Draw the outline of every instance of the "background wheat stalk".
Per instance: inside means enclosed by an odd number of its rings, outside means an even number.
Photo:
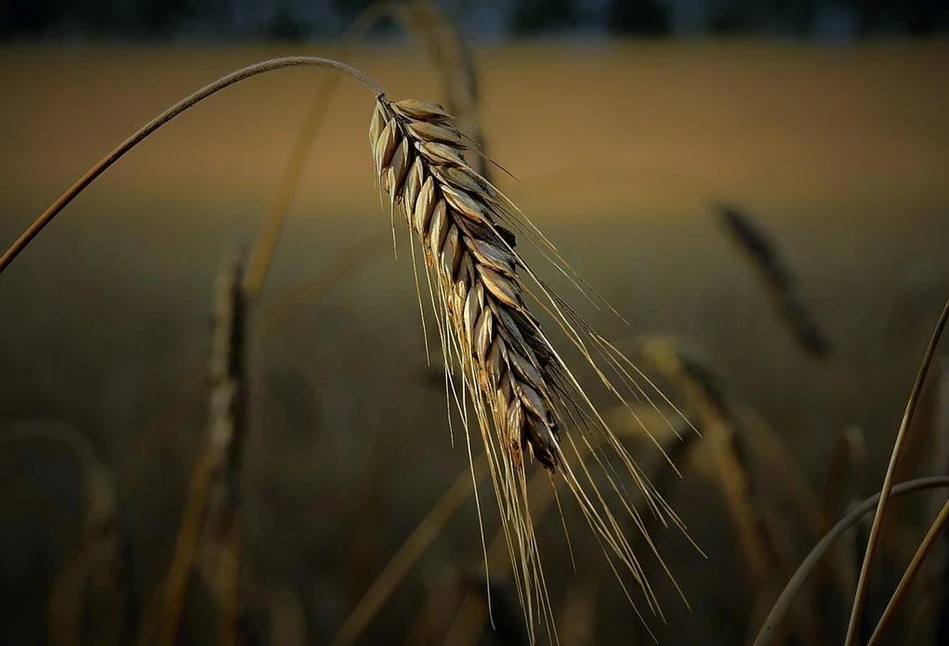
[[[131,608],[127,540],[121,531],[113,476],[105,466],[87,437],[72,427],[52,420],[37,420],[0,435],[0,445],[43,442],[64,447],[74,455],[81,468],[85,491],[83,528],[78,552],[56,577],[51,590],[48,609],[48,635],[51,646],[70,646],[88,639],[104,646],[120,644],[127,640],[131,624],[129,615]]]
[[[739,247],[748,257],[757,269],[767,287],[771,300],[804,352],[818,359],[826,359],[832,354],[832,347],[806,303],[799,288],[778,248],[757,223],[752,216],[732,206],[720,205],[717,209],[728,232]]]
[[[246,400],[248,396],[245,342],[245,300],[242,287],[243,265],[239,254],[234,252],[227,259],[218,278],[209,370],[210,390],[207,446],[193,469],[191,485],[172,563],[169,569],[161,620],[157,635],[159,645],[174,643],[192,569],[196,565],[219,608],[218,636],[220,645],[235,644],[234,626],[238,609],[239,560],[240,556],[239,483],[242,452],[247,432]]]

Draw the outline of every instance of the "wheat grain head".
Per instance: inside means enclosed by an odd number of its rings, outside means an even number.
[[[728,233],[757,269],[765,283],[773,303],[803,351],[818,360],[827,360],[833,353],[833,347],[817,322],[802,295],[799,287],[777,247],[750,215],[732,206],[720,205],[717,209]]]
[[[603,448],[588,434],[596,432],[607,439],[602,444],[615,452],[644,495],[649,510],[665,522],[679,522],[597,412],[532,311],[529,303],[546,310],[614,394],[621,395],[605,369],[641,397],[645,394],[632,375],[636,368],[591,328],[534,273],[515,248],[516,235],[526,238],[566,275],[573,276],[553,247],[507,199],[467,163],[463,155],[476,145],[459,131],[453,118],[440,105],[416,100],[391,101],[379,94],[369,131],[380,188],[388,197],[392,218],[398,212],[410,229],[413,248],[418,241],[443,354],[448,389],[465,427],[473,416],[483,440],[517,586],[533,641],[535,621],[552,627],[553,620],[529,510],[524,460],[531,458],[563,477],[612,563],[617,562],[638,582],[651,612],[661,615],[654,592],[618,521],[577,452],[581,445],[603,463]],[[646,534],[640,513],[628,504],[614,470],[608,480],[638,529]],[[460,389],[448,367],[454,365],[462,383]],[[565,434],[567,426],[578,433]]]

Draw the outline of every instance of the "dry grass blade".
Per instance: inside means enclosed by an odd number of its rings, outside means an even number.
[[[633,374],[638,370],[544,283],[514,247],[517,232],[583,290],[552,245],[511,202],[464,160],[472,145],[442,106],[418,100],[392,101],[380,95],[371,123],[370,136],[380,188],[388,195],[393,215],[398,212],[411,232],[412,246],[418,245],[446,368],[456,366],[458,377],[446,370],[449,392],[467,432],[470,420],[478,426],[488,459],[488,467],[503,522],[510,557],[516,568],[515,582],[533,642],[537,623],[552,631],[554,623],[528,507],[525,459],[532,457],[565,479],[591,528],[602,540],[607,558],[618,563],[638,584],[652,615],[662,616],[650,582],[590,471],[578,456],[579,446],[594,444],[619,456],[626,471],[644,495],[651,512],[682,526],[607,425],[534,315],[532,305],[547,312],[612,393],[626,402],[613,380],[639,398],[645,394]],[[639,513],[624,501],[623,505],[641,533],[644,529]],[[620,485],[612,478],[609,486],[624,499]],[[647,541],[651,553],[658,558],[653,544]]]
[[[124,544],[118,525],[115,490],[112,476],[100,461],[94,448],[87,438],[72,427],[56,422],[43,420],[29,423],[0,435],[0,445],[30,442],[48,442],[67,448],[78,461],[84,478],[85,498],[85,518],[79,551],[71,563],[62,570],[54,582],[49,602],[49,641],[54,646],[66,646],[81,643],[84,635],[102,645],[119,644],[126,638],[129,585],[125,579]]]
[[[923,580],[917,588],[910,606],[915,609],[910,624],[910,642],[924,644],[939,644],[949,639],[949,618],[941,610],[949,600],[949,537],[937,546],[927,559],[928,566],[921,575]],[[949,359],[943,358],[939,364],[939,376],[929,437],[928,454],[930,458],[930,469],[933,474],[949,475]],[[936,517],[944,504],[945,496],[933,494],[928,504],[930,517]]]
[[[218,279],[209,371],[211,384],[207,446],[192,472],[191,485],[172,563],[167,576],[168,581],[157,638],[159,646],[170,646],[174,643],[191,573],[195,565],[206,581],[222,611],[220,633],[225,641],[232,627],[227,620],[237,616],[231,612],[237,585],[240,540],[238,520],[240,467],[242,450],[247,431],[245,402],[247,396],[245,334],[245,300],[242,289],[243,268],[239,254],[233,254],[225,264]]]
[[[927,533],[906,569],[897,587],[889,601],[879,621],[870,638],[868,646],[872,646],[878,643],[886,629],[892,621],[895,612],[905,597],[909,587],[949,520],[949,499],[947,499],[941,510],[928,529]]]
[[[764,622],[754,642],[755,646],[762,646],[770,642],[788,609],[809,575],[816,567],[829,548],[848,530],[860,522],[863,517],[877,506],[882,496],[882,491],[867,499],[847,513],[830,531],[821,538],[800,565],[785,587]],[[949,488],[949,476],[938,476],[918,479],[896,485],[891,488],[891,495],[896,497],[915,492],[941,488]]]
[[[845,646],[853,646],[857,638],[858,627],[869,582],[869,573],[880,532],[898,461],[917,407],[929,369],[935,355],[936,349],[949,316],[949,299],[943,307],[932,336],[925,352],[905,409],[904,414],[894,444],[885,476],[860,572],[849,621],[845,642]]]
[[[717,210],[732,237],[757,268],[765,283],[776,307],[804,351],[815,358],[827,359],[832,351],[831,345],[817,324],[815,319],[805,303],[799,289],[778,249],[749,214],[729,205],[719,205]]]

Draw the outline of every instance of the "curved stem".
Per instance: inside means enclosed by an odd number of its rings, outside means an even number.
[[[132,149],[165,124],[205,99],[230,86],[254,76],[281,69],[297,67],[320,67],[349,75],[378,96],[384,93],[382,88],[362,72],[346,64],[330,59],[307,56],[292,56],[272,59],[247,66],[220,78],[205,86],[175,104],[146,124],[93,166],[40,215],[0,258],[0,275],[55,216],[106,170]]]
[[[949,299],[944,306],[926,350],[914,384],[908,400],[890,458],[870,532],[859,576],[845,639],[845,646],[854,646],[857,638],[859,621],[863,608],[869,582],[869,572],[882,525],[887,503],[892,489],[897,464],[921,395],[924,382],[949,315]]]
[[[875,507],[882,496],[882,492],[865,500],[852,510],[833,526],[828,533],[824,535],[802,562],[781,593],[754,641],[755,646],[762,646],[772,636],[802,585],[827,551],[845,532],[856,524],[871,510]],[[916,479],[899,484],[891,488],[890,495],[896,497],[911,493],[934,488],[949,488],[949,475]]]
[[[918,571],[944,528],[949,520],[949,501],[948,499],[931,525],[925,537],[921,543],[911,562],[906,569],[869,640],[868,646],[874,646],[879,640],[891,621],[895,612]]]
[[[251,249],[244,281],[244,289],[249,299],[256,300],[262,292],[287,214],[302,177],[313,143],[319,132],[341,79],[337,75],[327,78],[315,91],[306,117],[296,138],[277,190],[275,198],[262,222],[257,236]],[[358,43],[373,26],[383,18],[390,17],[402,25],[403,29],[419,38],[414,32],[408,4],[401,2],[379,2],[371,5],[356,17],[343,37],[343,41],[350,46]]]

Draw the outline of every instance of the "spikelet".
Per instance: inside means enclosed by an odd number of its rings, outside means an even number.
[[[483,440],[520,599],[534,640],[534,622],[546,624],[549,632],[553,622],[528,506],[526,463],[531,458],[565,480],[612,563],[615,558],[640,586],[652,613],[662,615],[643,569],[579,453],[592,445],[594,458],[602,464],[605,448],[613,450],[644,494],[649,511],[666,523],[680,523],[604,422],[532,312],[529,302],[547,311],[596,371],[609,390],[623,398],[606,373],[610,370],[623,385],[633,388],[635,367],[582,321],[559,296],[550,291],[514,249],[515,235],[527,239],[566,275],[573,278],[554,248],[497,189],[465,161],[465,154],[475,145],[455,126],[455,121],[441,105],[416,100],[392,101],[379,94],[369,131],[379,185],[387,196],[393,217],[398,214],[412,233],[413,247],[419,243],[445,364],[449,391],[466,429],[473,412]],[[646,533],[640,513],[627,503],[621,484],[608,474],[610,485],[640,532]],[[460,390],[449,367],[455,366],[463,384]]]

